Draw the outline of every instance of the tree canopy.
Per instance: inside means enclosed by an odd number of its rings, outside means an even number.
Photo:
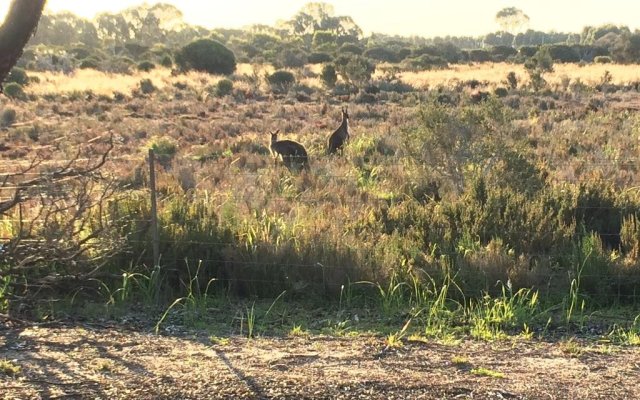
[[[515,7],[507,7],[502,9],[497,13],[495,18],[496,22],[500,25],[503,30],[509,32],[513,34],[517,33],[520,29],[528,24],[530,19],[523,11]]]
[[[317,31],[326,31],[331,32],[339,36],[350,36],[358,38],[362,36],[362,30],[354,21],[350,16],[336,16],[332,5],[321,2],[312,2],[307,4],[297,13],[290,19],[282,23],[283,27],[287,28],[292,34],[301,35],[308,34],[312,35]]]

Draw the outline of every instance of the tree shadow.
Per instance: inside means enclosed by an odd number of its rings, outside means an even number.
[[[213,349],[219,358],[222,362],[236,378],[244,383],[253,393],[258,399],[266,399],[267,397],[261,387],[253,377],[247,375],[240,369],[233,364],[226,355],[226,353],[219,349]]]
[[[110,369],[118,369],[148,376],[152,374],[145,366],[139,363],[126,360],[121,353],[122,346],[107,346],[100,339],[96,339],[98,330],[87,328],[87,324],[61,323],[57,322],[41,323],[0,318],[0,353],[3,359],[13,360],[22,369],[17,377],[12,378],[4,374],[0,374],[0,386],[6,388],[0,390],[0,398],[5,389],[11,396],[11,389],[32,394],[36,393],[41,398],[58,398],[62,397],[81,398],[108,398],[109,394],[97,367],[86,364],[87,359],[77,358],[75,353],[84,349],[98,352],[101,359],[109,360]],[[74,339],[71,331],[81,328],[86,331],[90,329],[89,335],[84,335]],[[43,337],[41,334],[50,333],[55,330],[53,334],[66,336],[65,340],[56,340],[52,337]],[[123,331],[115,328],[114,333]]]

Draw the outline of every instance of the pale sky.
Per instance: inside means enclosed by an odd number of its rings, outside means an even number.
[[[640,1],[633,0],[417,0],[328,0],[324,1],[333,5],[337,15],[347,15],[353,17],[355,21],[367,34],[373,31],[390,34],[427,36],[464,35],[476,36],[499,30],[494,18],[499,9],[512,6],[522,9],[530,18],[530,29],[547,31],[579,32],[584,25],[600,25],[606,23],[629,26],[633,30],[640,27]],[[211,28],[237,28],[256,23],[272,25],[279,19],[287,19],[296,13],[309,0],[165,0],[164,3],[172,3],[182,10],[187,22]],[[116,0],[102,1],[80,0],[48,0],[48,8],[53,11],[69,10],[81,16],[91,18],[97,13],[103,11],[114,12],[143,2],[143,0]],[[10,0],[0,0],[0,12],[4,13]],[[153,4],[157,1],[146,1]]]

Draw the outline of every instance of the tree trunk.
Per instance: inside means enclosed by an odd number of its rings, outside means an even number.
[[[42,13],[46,0],[12,0],[10,7],[5,20],[0,29],[0,85],[5,79],[22,54],[24,47],[34,32]]]

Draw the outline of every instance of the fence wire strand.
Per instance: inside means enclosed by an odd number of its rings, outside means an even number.
[[[346,273],[357,266],[317,262],[282,262],[246,259],[229,259],[204,257],[183,259],[165,260],[177,266],[183,263],[204,263],[235,266],[240,265],[252,267],[268,267],[273,269],[306,271],[311,270],[322,272],[330,270]],[[270,174],[283,170],[282,166],[274,167],[268,163],[261,171],[244,171],[235,165],[233,160],[204,161],[188,160],[210,166],[223,165],[226,169],[219,172],[236,177],[250,177],[262,179]],[[269,203],[304,204],[314,206],[328,205],[333,206],[337,204],[354,207],[363,205],[362,201],[343,200],[338,198],[310,199],[277,195],[259,200]],[[231,241],[207,240],[184,240],[160,239],[158,242],[169,249],[164,256],[171,256],[170,247],[201,246],[223,247],[232,246],[253,247],[239,238]],[[5,178],[5,185],[0,187],[0,192],[22,189],[17,178],[31,176],[54,177],[56,172],[24,170],[0,173],[0,178]],[[540,252],[505,257],[514,262],[542,262],[553,259],[571,257],[571,254],[557,254]],[[629,158],[620,160],[607,160],[585,161],[583,165],[590,167],[640,167],[640,158]],[[562,278],[569,279],[573,278],[575,273],[572,269],[539,272],[530,269],[521,273],[531,277],[545,278],[549,280]],[[640,211],[635,207],[622,205],[616,206],[585,206],[578,205],[570,208],[569,216],[573,212],[596,210],[608,211],[615,210],[623,214]],[[218,281],[281,285],[288,282],[294,283],[295,277],[284,276],[282,280],[214,278]],[[583,278],[597,278],[604,284],[619,285],[625,278],[622,274],[611,275],[586,273],[579,275]],[[143,229],[130,233],[125,243],[142,247],[151,247],[151,239],[143,240],[135,237],[139,235],[150,235],[150,229]],[[39,189],[47,189],[40,195],[51,196],[63,196],[67,193],[64,189],[52,190],[50,185],[43,184],[30,186],[28,190],[38,192]],[[334,174],[317,171],[318,176],[328,179],[352,181],[357,178],[357,173]],[[36,166],[53,166],[57,163],[64,165],[94,161],[88,157],[74,160],[49,160]],[[50,220],[31,219],[27,218],[17,219],[5,216],[0,221],[9,224],[48,222]],[[124,161],[128,162],[135,161],[144,166],[145,158],[138,156],[109,157],[112,162]],[[26,243],[36,244],[45,242],[36,238],[0,237],[5,242],[16,240]],[[401,200],[369,197],[366,206],[375,203],[387,205]],[[151,219],[141,218],[118,221],[133,224],[151,224]],[[640,294],[613,293],[607,295],[616,298],[638,298]],[[621,237],[621,232],[594,232],[600,237]],[[437,252],[438,257],[465,257],[458,252]],[[330,282],[304,282],[304,285],[340,286]],[[15,161],[0,160],[0,169],[9,166],[16,168]],[[565,182],[574,183],[579,181],[572,179],[548,178],[556,182]],[[404,163],[382,165],[386,168],[406,167]],[[422,271],[427,274],[443,274],[442,270],[435,269]],[[566,163],[580,163],[577,159],[557,158]],[[170,201],[172,195],[166,195],[159,199],[161,204],[165,201]],[[263,241],[256,244],[254,250],[270,244]],[[525,173],[511,172],[511,176],[530,176]],[[14,197],[0,196],[0,201],[10,200]],[[542,162],[553,162],[552,158],[543,158]],[[170,229],[169,225],[160,229]],[[168,172],[159,171],[162,175]],[[147,186],[140,189],[148,190]],[[289,274],[293,271],[283,271]]]

